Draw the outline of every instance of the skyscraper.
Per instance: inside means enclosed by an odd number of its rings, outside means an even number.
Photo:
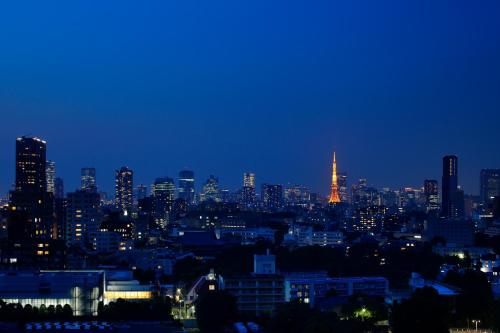
[[[16,139],[16,185],[15,187],[16,191],[41,193],[46,192],[47,188],[46,165],[46,143],[45,141],[35,137],[26,137],[24,136]]]
[[[179,172],[179,183],[178,194],[180,199],[184,199],[188,204],[192,204],[194,202],[195,192],[195,185],[194,172],[190,170],[183,170]]]
[[[347,173],[343,172],[343,173],[338,172],[337,175],[338,190],[341,202],[345,203],[349,202],[349,192],[347,184]]]
[[[121,209],[124,214],[126,214],[131,211],[133,204],[133,171],[127,167],[123,167],[115,171],[115,206],[120,209]]]
[[[332,174],[331,191],[329,199],[329,203],[337,203],[341,202],[340,196],[339,193],[337,180],[336,161],[336,156],[334,151],[333,157]]]
[[[282,185],[262,184],[261,187],[261,191],[262,201],[265,209],[272,212],[281,209],[283,206],[283,189]]]
[[[480,197],[482,203],[486,204],[492,201],[494,197],[500,196],[500,169],[482,169],[480,173]]]
[[[200,201],[211,201],[220,202],[219,182],[218,178],[213,175],[210,175],[208,179],[203,186],[202,191],[200,195]]]
[[[246,208],[250,208],[254,206],[255,204],[255,198],[256,194],[255,187],[255,174],[253,173],[244,173],[243,178],[243,185],[241,197],[242,205]]]
[[[438,211],[439,209],[439,200],[438,185],[438,181],[436,180],[432,180],[426,179],[424,182],[424,192],[426,208],[427,212],[434,211]]]
[[[442,216],[448,218],[457,218],[463,216],[463,196],[458,188],[458,160],[457,156],[451,155],[443,157],[442,195]]]
[[[46,142],[36,137],[23,137],[25,136],[16,139],[16,170],[15,191],[11,192],[11,199],[10,206],[11,210],[20,216],[26,226],[18,225],[14,226],[20,229],[13,232],[21,238],[40,239],[44,240],[57,237],[57,232],[54,219],[54,198],[52,193],[47,192],[46,157]],[[49,254],[45,243],[41,243],[41,247],[36,253],[40,255],[45,255]]]
[[[47,161],[46,164],[46,170],[47,188],[47,192],[54,193],[55,191],[55,170],[56,166],[54,161]]]
[[[88,192],[97,192],[96,173],[96,169],[92,167],[85,167],[81,169],[81,189]]]
[[[153,199],[152,204],[153,212],[153,216],[156,222],[160,226],[165,227],[169,220],[169,214],[172,210],[174,201],[175,190],[175,186],[174,182],[172,178],[164,177],[166,178],[157,178],[154,183],[152,190],[152,195]]]

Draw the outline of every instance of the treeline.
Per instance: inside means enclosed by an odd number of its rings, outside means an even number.
[[[296,302],[285,303],[278,306],[274,315],[256,318],[244,314],[238,313],[236,299],[230,294],[225,291],[217,291],[200,295],[196,304],[197,323],[201,333],[217,333],[226,331],[236,322],[256,321],[264,328],[266,332],[279,333],[297,333],[366,332],[378,333],[387,331],[385,326],[376,326],[376,323],[387,319],[388,313],[383,298],[356,296],[350,297],[341,309],[342,317],[331,311],[322,311],[312,308],[308,304]]]
[[[139,301],[129,302],[120,298],[115,302],[111,302],[105,306],[101,301],[98,306],[98,318],[104,320],[116,321],[127,320],[156,320],[160,321],[172,319],[171,312],[172,308],[170,298],[166,297],[167,298],[157,298],[147,301]]]
[[[28,304],[23,307],[21,304],[7,303],[0,299],[0,321],[11,322],[22,322],[44,320],[57,320],[59,321],[71,319],[73,316],[73,311],[69,303],[63,306],[59,305],[56,306],[52,305],[48,306],[42,305],[40,307],[32,306]]]
[[[149,301],[131,302],[119,299],[106,305],[101,301],[98,306],[98,317],[91,317],[94,319],[115,321],[136,320],[151,320],[160,321],[172,319],[171,310],[172,309],[170,299],[168,298],[157,298]],[[21,304],[9,303],[0,300],[0,321],[11,322],[48,321],[62,321],[74,319],[73,310],[69,304],[53,306],[53,305],[48,306],[42,305],[39,307],[28,305],[22,306]],[[77,317],[82,320],[85,317]]]

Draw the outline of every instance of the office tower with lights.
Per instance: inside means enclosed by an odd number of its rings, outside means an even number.
[[[96,173],[96,169],[92,167],[85,167],[81,169],[81,189],[85,191],[92,192],[97,192]]]
[[[458,184],[458,160],[457,156],[451,155],[443,157],[442,195],[442,208],[441,212],[443,217],[448,218],[459,218],[463,217],[463,211],[464,207],[463,198],[463,192],[459,191]]]
[[[307,187],[299,185],[292,186],[288,186],[284,191],[284,198],[286,205],[293,207],[298,206],[307,207],[311,202],[311,192]]]
[[[343,172],[338,172],[337,175],[338,192],[340,197],[340,201],[344,203],[348,203],[349,201],[349,192],[347,184],[347,173]]]
[[[432,180],[426,179],[424,182],[424,191],[425,203],[427,212],[429,212],[434,211],[434,212],[439,210],[439,200],[438,185],[438,181],[436,180]]]
[[[98,229],[101,222],[100,207],[100,197],[98,193],[84,190],[81,189],[74,192],[68,193],[66,207],[66,227],[65,238],[67,245],[73,245],[90,248],[94,237]]]
[[[46,164],[46,170],[47,188],[47,192],[54,193],[55,191],[55,174],[56,170],[55,162],[53,161],[47,161]]]
[[[133,204],[133,171],[127,167],[123,167],[115,171],[115,207],[121,210],[123,214],[127,215],[131,211]]]
[[[243,207],[246,208],[250,208],[254,207],[256,199],[255,182],[255,174],[253,173],[244,173],[243,178],[243,186],[241,196],[241,202]]]
[[[482,203],[485,204],[491,203],[494,198],[500,196],[500,169],[482,169],[480,173],[480,198]]]
[[[200,201],[211,201],[220,202],[220,200],[219,182],[218,178],[213,175],[210,175],[208,179],[205,183],[202,188],[202,191],[200,195]]]
[[[270,184],[261,184],[261,195],[264,209],[273,212],[278,210],[283,207],[283,189],[282,185]]]
[[[186,201],[186,203],[190,204],[194,203],[195,193],[195,185],[194,172],[190,170],[183,170],[179,172],[179,180],[178,197]]]
[[[169,218],[169,214],[172,210],[175,197],[175,186],[174,182],[172,178],[164,177],[166,178],[157,178],[154,183],[152,189],[152,202],[153,216],[155,221],[159,226],[164,227],[168,224]]]
[[[46,155],[46,142],[36,137],[26,137],[24,136],[16,139],[16,147],[15,190],[11,192],[10,208],[23,222],[16,225],[16,229],[13,233],[15,238],[44,240],[48,239],[55,238],[57,233],[54,218],[54,198],[53,193],[47,192],[47,181],[46,168],[47,164]],[[40,255],[45,255],[49,254],[45,243],[40,243],[41,247],[37,253]]]

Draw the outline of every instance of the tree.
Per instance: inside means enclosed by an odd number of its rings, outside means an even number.
[[[73,315],[73,311],[70,305],[68,304],[67,304],[63,306],[62,313],[63,317],[67,319],[72,317]]]
[[[452,271],[448,272],[444,282],[459,287],[461,292],[456,301],[456,323],[460,325],[465,325],[468,320],[478,319],[483,321],[486,320],[486,315],[493,301],[493,295],[491,287],[485,274],[481,272],[471,270],[467,270],[463,274]]]
[[[236,299],[228,293],[224,291],[215,291],[213,292],[209,292],[200,296],[195,306],[197,321],[201,333],[216,333],[223,332],[224,327],[235,321],[237,317],[237,312]]]
[[[392,317],[393,333],[418,333],[422,332],[437,333],[447,333],[449,329],[450,308],[444,299],[438,293],[434,288],[428,287],[416,290],[410,299],[402,301],[400,304],[396,303],[393,308]]]

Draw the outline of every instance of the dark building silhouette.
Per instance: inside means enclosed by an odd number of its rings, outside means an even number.
[[[121,209],[123,214],[127,214],[131,211],[133,204],[133,171],[127,167],[123,167],[115,171],[115,204],[116,208]]]
[[[495,219],[500,219],[500,196],[498,196],[493,199],[493,214]]]
[[[61,240],[65,240],[66,236],[66,214],[67,202],[66,198],[62,197],[58,197],[54,199],[55,203],[54,207],[55,211],[55,217],[57,233],[57,239]]]
[[[179,172],[179,180],[178,197],[183,200],[188,204],[193,204],[195,197],[195,185],[194,172],[190,170],[183,170]]]
[[[480,199],[483,204],[487,204],[491,202],[494,197],[500,196],[500,169],[482,169],[480,173]]]
[[[53,240],[57,239],[58,232],[54,210],[55,206],[53,193],[47,192],[46,157],[46,142],[38,138],[32,137],[21,137],[16,139],[16,169],[15,190],[10,192],[9,215],[7,226],[9,240],[16,242],[16,249],[25,253],[21,256],[23,261],[40,262],[46,262],[56,251]]]
[[[56,199],[59,199],[64,198],[65,195],[64,190],[64,184],[63,179],[62,179],[58,177],[54,179],[54,195]]]
[[[437,237],[441,237],[445,240],[447,245],[461,247],[474,245],[474,225],[471,221],[461,220],[447,220],[438,219],[434,220],[429,220],[426,225],[425,234],[428,241],[431,241]]]
[[[441,216],[448,218],[458,218],[463,217],[464,203],[463,192],[458,189],[458,160],[457,156],[451,155],[443,157],[442,195],[442,209]]]

